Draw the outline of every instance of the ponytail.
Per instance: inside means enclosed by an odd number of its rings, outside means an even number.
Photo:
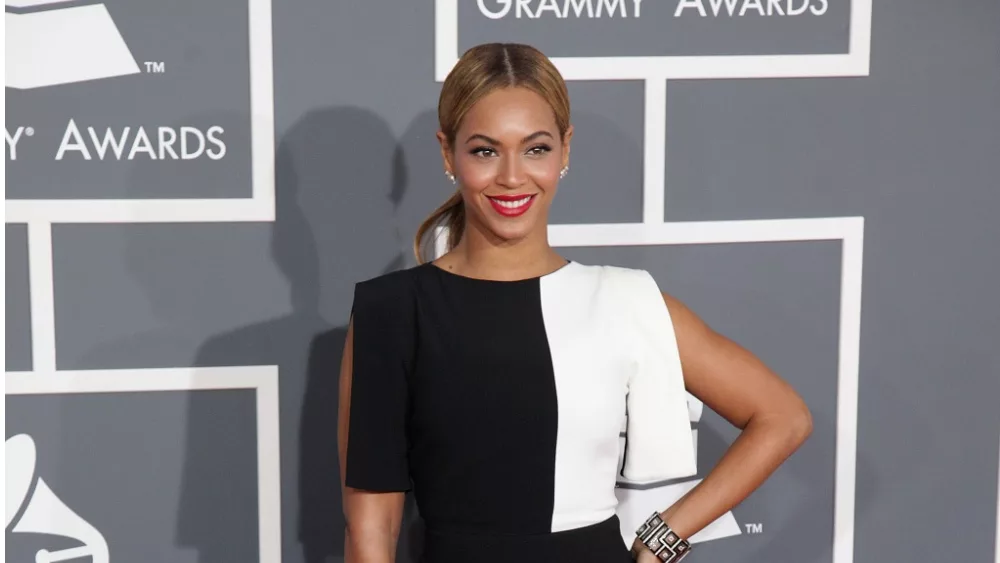
[[[428,234],[433,232],[439,225],[448,228],[448,235],[446,251],[453,249],[461,239],[465,225],[465,208],[461,192],[457,190],[452,196],[426,218],[418,229],[414,241],[414,252],[418,265],[427,261],[424,254],[424,248]]]

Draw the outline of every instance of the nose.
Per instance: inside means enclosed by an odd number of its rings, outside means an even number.
[[[522,186],[526,183],[526,175],[523,164],[517,156],[504,156],[501,160],[496,180],[497,184],[509,189],[516,189]]]

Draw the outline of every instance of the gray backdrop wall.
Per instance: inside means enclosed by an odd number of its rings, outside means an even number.
[[[1000,4],[994,1],[871,0],[660,0],[325,2],[105,0],[103,4],[8,2],[6,20],[6,444],[8,561],[33,561],[36,551],[82,548],[96,563],[124,561],[313,563],[342,560],[343,544],[335,437],[338,369],[353,282],[413,264],[409,243],[419,221],[449,194],[434,137],[440,79],[461,50],[486,40],[530,41],[557,59],[570,84],[576,130],[570,169],[553,212],[552,240],[570,259],[645,268],[719,330],[754,351],[798,388],[815,412],[815,435],[763,488],[701,535],[691,562],[870,563],[921,560],[999,563],[1000,303],[996,295],[1000,264]],[[691,401],[702,477],[736,434],[722,419]],[[695,482],[663,483],[641,490],[624,481],[618,491],[626,520],[680,493]],[[419,515],[410,502],[401,547],[403,561],[419,554]]]

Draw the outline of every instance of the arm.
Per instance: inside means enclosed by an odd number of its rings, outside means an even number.
[[[710,328],[681,302],[666,294],[662,294],[674,325],[687,390],[742,432],[704,480],[661,514],[665,522],[682,538],[689,538],[740,503],[767,479],[811,434],[812,422],[809,410],[797,393],[750,352]],[[643,547],[636,540],[635,548]]]
[[[353,342],[354,332],[352,319],[348,326],[339,381],[338,430],[338,448],[344,516],[346,521],[345,534],[345,563],[391,563],[395,560],[396,546],[401,524],[405,492],[372,492],[346,486],[345,482],[350,413],[353,360]]]

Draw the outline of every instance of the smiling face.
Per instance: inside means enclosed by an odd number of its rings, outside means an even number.
[[[460,186],[466,210],[467,232],[476,231],[499,243],[516,241],[534,235],[544,236],[550,204],[556,192],[561,170],[567,165],[572,127],[561,137],[553,111],[544,98],[527,88],[513,87],[494,90],[475,103],[465,116],[455,135],[453,146],[439,133],[446,169],[454,174]]]

